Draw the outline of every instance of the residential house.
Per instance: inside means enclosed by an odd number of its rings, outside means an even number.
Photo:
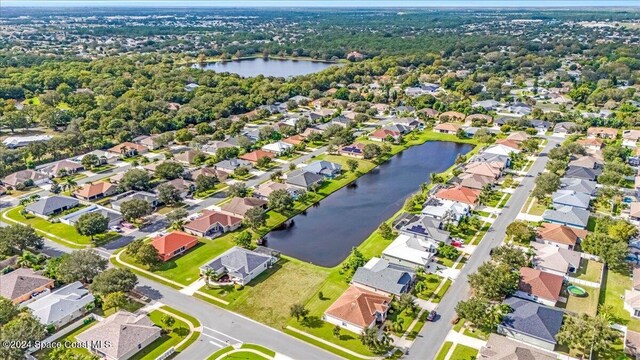
[[[311,163],[307,165],[303,168],[305,171],[324,176],[326,178],[333,178],[340,175],[342,168],[343,167],[339,164],[323,160],[319,160]]]
[[[418,238],[403,234],[401,234],[382,252],[382,258],[390,262],[390,263],[415,269],[420,268],[426,269],[431,261],[437,250],[434,246],[432,242],[422,240]]]
[[[604,141],[600,138],[593,137],[589,137],[589,138],[580,139],[576,141],[577,144],[582,145],[585,149],[592,150],[601,150],[604,145]]]
[[[441,113],[439,116],[439,120],[442,122],[452,121],[456,121],[463,122],[466,117],[466,115],[462,113],[454,111],[446,111],[448,112]]]
[[[618,130],[613,128],[601,127],[591,127],[587,129],[587,137],[591,137],[607,139],[614,139],[616,138],[618,134]]]
[[[95,150],[85,154],[77,157],[74,161],[81,162],[84,157],[88,155],[94,155],[98,158],[98,162],[96,166],[114,163],[119,160],[119,155],[114,154],[107,151],[101,150]]]
[[[59,328],[69,323],[73,320],[85,314],[87,306],[95,301],[95,297],[78,281],[64,286],[26,305],[32,312],[35,317],[45,326],[52,326]]]
[[[364,158],[364,149],[365,145],[361,143],[353,143],[355,144],[348,145],[341,147],[338,151],[340,155],[362,159]]]
[[[269,268],[277,261],[276,257],[242,248],[234,246],[205,265],[200,267],[200,271],[201,275],[205,275],[209,269],[212,271],[216,279],[226,276],[231,282],[242,285],[247,285],[253,279]]]
[[[35,202],[30,204],[25,207],[25,211],[32,214],[42,217],[46,218],[50,216],[64,211],[75,207],[79,205],[79,201],[77,199],[70,197],[55,195],[49,197],[43,198]]]
[[[145,136],[144,138],[140,139],[136,142],[134,138],[134,142],[135,142],[146,147],[150,150],[156,150],[162,148],[161,143],[159,139],[161,135],[153,135],[149,136]],[[167,143],[171,145],[172,142]]]
[[[131,157],[147,153],[149,151],[148,148],[142,145],[131,142],[125,142],[108,149],[108,152],[126,157]]]
[[[154,248],[158,251],[158,255],[161,260],[165,262],[177,256],[198,245],[198,238],[196,237],[180,231],[172,231],[170,233],[154,238],[151,243]]]
[[[80,209],[70,214],[64,215],[59,218],[60,222],[71,226],[75,226],[75,225],[82,215],[89,213],[96,212],[100,214],[108,220],[108,226],[111,227],[119,226],[123,220],[121,213],[117,211],[107,208],[93,204],[91,205]]]
[[[434,119],[438,117],[439,116],[439,112],[437,110],[429,108],[425,108],[417,111],[420,113],[424,114],[427,118]]]
[[[415,280],[415,273],[407,268],[390,263],[386,260],[380,258],[374,257],[367,262],[364,266],[358,268],[352,277],[351,284],[376,293],[380,293],[387,296],[399,296],[404,293],[408,293]]]
[[[523,103],[515,103],[507,107],[507,111],[515,116],[523,116],[531,114],[532,110],[530,106]]]
[[[542,216],[543,220],[549,222],[568,226],[580,229],[586,229],[589,219],[590,213],[588,210],[566,206],[561,206],[554,210],[546,209]]]
[[[420,129],[424,129],[424,123],[420,120],[416,118],[410,117],[404,118],[392,118],[392,125],[387,125],[387,129],[388,128],[392,130],[398,131],[403,134],[407,133],[413,130]]]
[[[265,157],[272,159],[276,157],[277,156],[273,153],[268,151],[260,150],[257,150],[244,154],[239,157],[239,159],[243,160],[248,161],[254,165],[257,164],[258,160]]]
[[[235,197],[220,207],[221,211],[225,213],[230,214],[234,216],[244,218],[246,212],[254,208],[261,208],[266,211],[267,207],[268,201],[254,197],[247,197],[245,198]]]
[[[282,140],[282,142],[289,144],[293,146],[299,145],[304,143],[304,137],[300,135],[293,135]]]
[[[189,150],[182,152],[174,156],[174,160],[178,162],[186,165],[190,165],[194,164],[195,159],[203,153],[199,151],[193,150]]]
[[[253,162],[241,159],[234,158],[235,159],[223,160],[213,165],[214,169],[223,171],[228,173],[232,173],[239,167],[245,167],[249,169],[253,167]]]
[[[530,126],[534,128],[536,131],[538,135],[544,135],[552,126],[551,122],[540,120],[529,120]]]
[[[502,155],[483,152],[475,155],[468,162],[485,162],[496,168],[503,170],[509,167],[510,161],[509,155]]]
[[[523,266],[520,270],[520,279],[518,285],[518,289],[513,296],[515,296],[549,306],[555,306],[560,298],[560,294],[564,283],[564,277],[559,275],[538,270]]]
[[[150,318],[145,314],[136,315],[126,311],[121,310],[75,336],[76,341],[83,343],[88,344],[87,350],[97,355],[103,359],[112,360],[127,360],[162,336],[162,329],[154,325]]]
[[[530,137],[526,132],[522,131],[514,131],[516,132],[511,132],[507,137],[506,139],[518,143],[520,143],[529,139]]]
[[[626,289],[624,295],[624,304],[623,306],[625,310],[629,312],[632,317],[636,318],[640,318],[640,291],[633,289]]]
[[[424,215],[432,217],[444,223],[450,223],[457,224],[463,218],[469,215],[471,209],[468,204],[462,203],[456,201],[440,199],[431,196],[423,205],[423,208],[421,212]]]
[[[542,223],[540,227],[537,228],[536,233],[536,242],[563,248],[573,250],[580,241],[585,238],[588,233],[586,230],[570,227],[558,224],[546,223]]]
[[[205,237],[214,238],[227,232],[235,230],[242,225],[242,218],[227,214],[218,211],[204,210],[199,217],[184,225],[184,229],[187,233],[201,237]]]
[[[632,130],[623,130],[622,138],[623,140],[623,145],[629,147],[636,147],[638,142],[639,140],[640,142],[640,130],[630,129]]]
[[[487,185],[493,186],[497,179],[490,177],[474,174],[464,173],[458,176],[459,181],[459,185],[468,188],[473,189],[480,190],[484,189]]]
[[[0,295],[5,298],[11,300],[14,304],[18,304],[40,296],[48,294],[54,286],[54,280],[46,277],[35,271],[29,268],[19,268],[0,276]]]
[[[543,350],[537,347],[527,345],[519,341],[515,341],[507,337],[498,335],[493,333],[489,335],[489,340],[479,351],[477,359],[480,360],[556,360],[557,356],[555,353]]]
[[[133,190],[121,194],[116,197],[112,200],[110,204],[113,209],[119,211],[121,210],[121,205],[125,202],[135,199],[143,200],[148,202],[153,209],[155,209],[159,205],[159,201],[156,195],[152,193],[141,191],[133,191]]]
[[[74,191],[72,194],[74,197],[89,201],[111,196],[117,193],[118,190],[116,185],[105,181],[97,181],[99,182],[89,183],[84,185],[80,188]]]
[[[596,192],[596,187],[597,183],[594,181],[587,180],[575,178],[561,178],[561,182],[560,189],[574,191],[584,193],[589,195],[594,196]]]
[[[551,194],[553,206],[556,208],[566,206],[574,207],[582,209],[588,209],[590,204],[591,196],[588,194],[574,191],[570,190],[560,189]]]
[[[8,137],[2,141],[5,146],[10,149],[14,149],[27,146],[31,143],[40,142],[48,142],[54,137],[50,135],[35,135],[33,136],[12,136]]]
[[[68,160],[63,160],[50,164],[44,165],[37,170],[51,177],[59,177],[74,174],[80,171],[84,170],[84,165]]]
[[[486,110],[495,110],[500,104],[498,101],[491,99],[487,100],[485,100],[474,102],[472,104],[472,108],[482,108]]]
[[[519,151],[521,146],[520,144],[521,142],[510,139],[500,139],[502,140],[498,140],[494,143],[497,145],[501,145],[509,148],[513,150],[517,150]]]
[[[534,251],[534,256],[532,260],[533,268],[562,276],[568,276],[568,274],[576,272],[580,266],[581,257],[579,253],[575,251],[550,245],[534,242],[530,243],[530,244]]]
[[[231,148],[235,146],[225,141],[212,141],[207,144],[202,146],[200,150],[204,152],[209,154],[214,155],[216,154],[218,149],[225,148]]]
[[[413,218],[409,219],[403,224],[397,227],[398,231],[403,234],[426,241],[431,243],[431,249],[436,250],[440,242],[446,244],[450,242],[450,233],[442,229],[444,224],[439,220],[425,215],[420,216],[414,216]]]
[[[48,176],[39,172],[32,170],[26,169],[28,170],[22,170],[11,174],[5,177],[2,181],[5,185],[14,187],[20,184],[26,185],[31,181],[35,187],[49,182],[50,180]]]
[[[397,142],[401,137],[401,136],[400,132],[395,131],[388,129],[381,128],[374,131],[370,134],[369,135],[369,139],[373,141],[377,141],[382,142],[390,140],[393,142]]]
[[[283,141],[279,141],[277,142],[264,145],[261,149],[265,151],[273,154],[277,156],[279,156],[294,150],[293,149],[294,145],[291,144]]]
[[[553,136],[556,137],[561,137],[563,138],[570,134],[576,133],[576,132],[580,131],[580,128],[576,123],[572,122],[559,122],[561,123],[556,123],[556,124],[553,129]]]
[[[225,140],[225,141],[233,146],[241,147],[241,145],[246,146],[242,143],[254,144],[257,140],[257,138],[249,137],[243,134],[233,137],[231,137]],[[259,134],[255,134],[256,137]]]
[[[447,134],[451,134],[455,135],[462,127],[463,126],[459,124],[449,123],[440,123],[434,127],[434,131],[441,133]],[[444,113],[440,115],[440,118],[441,116],[447,113]]]
[[[350,286],[325,312],[323,318],[327,322],[339,326],[354,333],[359,334],[365,330],[381,324],[385,322],[391,299],[387,296],[366,290],[356,286]]]
[[[277,190],[284,190],[288,191],[291,196],[295,197],[297,194],[296,189],[292,187],[285,184],[269,180],[257,186],[253,192],[253,196],[260,199],[268,200],[270,194]]]
[[[566,178],[582,179],[583,180],[595,181],[600,174],[602,173],[602,169],[594,169],[586,167],[578,166],[569,166],[566,170],[564,176]]]
[[[483,162],[471,162],[466,165],[464,169],[464,173],[472,175],[478,175],[494,179],[494,181],[498,179],[501,174],[501,169],[494,167],[489,163]]]
[[[572,158],[568,165],[570,167],[582,167],[590,169],[599,169],[603,167],[604,162],[601,158],[591,155],[581,156],[576,158]]]
[[[481,152],[484,154],[490,154],[509,157],[511,153],[515,153],[517,154],[521,152],[519,149],[509,146],[501,144],[495,144],[488,147]]]
[[[442,189],[438,191],[434,197],[445,200],[449,200],[461,203],[466,204],[473,208],[476,204],[481,191],[480,190],[472,189],[457,185],[459,186],[454,187]]]
[[[470,114],[472,115],[468,115],[465,119],[465,124],[471,125],[475,122],[480,122],[480,124],[491,124],[493,121],[493,117],[489,115],[483,114]]]
[[[640,224],[640,202],[631,202],[629,205],[629,220],[636,225]]]
[[[181,198],[185,199],[195,191],[196,187],[195,182],[191,181],[180,178],[175,179],[170,181],[165,184],[173,186],[178,192]],[[156,193],[158,191],[156,187]]]
[[[189,178],[194,181],[200,176],[203,176],[212,178],[216,178],[218,181],[223,182],[227,180],[229,176],[229,173],[225,171],[217,169],[213,167],[205,167],[191,171],[188,175]]]
[[[556,337],[562,326],[564,314],[562,310],[550,307],[515,297],[509,297],[503,303],[511,307],[512,312],[506,315],[503,320],[498,326],[497,332],[506,336],[548,350],[553,351],[557,343]]]
[[[290,186],[301,189],[305,190],[309,190],[315,186],[317,186],[323,182],[325,178],[323,175],[318,174],[307,171],[303,169],[304,170],[296,170],[288,174],[285,183]]]

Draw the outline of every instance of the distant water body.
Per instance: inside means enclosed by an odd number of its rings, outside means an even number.
[[[228,72],[237,74],[243,77],[254,77],[260,75],[278,77],[289,77],[309,74],[321,71],[331,66],[337,66],[337,64],[324,62],[305,60],[279,59],[271,59],[256,58],[252,59],[247,59],[221,62],[207,63],[203,65],[196,64],[192,67],[219,72]]]

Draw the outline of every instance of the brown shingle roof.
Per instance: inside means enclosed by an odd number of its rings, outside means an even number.
[[[261,150],[256,150],[249,153],[247,153],[239,157],[241,159],[253,162],[257,162],[259,159],[264,157],[273,158],[276,156],[272,153],[267,151]]]
[[[226,227],[238,224],[242,221],[242,218],[237,217],[219,212],[218,211],[204,210],[200,216],[194,220],[186,224],[185,228],[191,229],[200,232],[206,232],[212,226],[217,223],[221,224],[221,225]]]
[[[13,300],[30,293],[38,288],[49,285],[53,286],[53,280],[39,274],[28,268],[19,268],[0,277],[0,295],[8,299]]]
[[[480,193],[480,190],[471,189],[461,186],[457,186],[451,188],[439,190],[435,195],[437,198],[455,201],[465,203],[471,205],[475,204]]]
[[[588,234],[587,230],[578,229],[558,224],[544,223],[537,230],[537,236],[541,239],[567,245],[575,246],[578,240],[584,238]]]
[[[90,184],[86,184],[81,188],[75,191],[74,193],[76,196],[80,196],[86,198],[90,198],[100,194],[103,194],[116,187],[114,184],[103,181]]]

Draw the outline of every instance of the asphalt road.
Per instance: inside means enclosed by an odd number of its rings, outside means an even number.
[[[406,358],[420,360],[435,359],[441,346],[452,327],[451,321],[455,315],[455,307],[458,302],[468,297],[470,291],[467,280],[469,274],[475,272],[478,267],[489,258],[489,253],[492,248],[500,245],[504,239],[507,226],[514,221],[534,187],[535,178],[539,172],[543,171],[548,160],[546,153],[562,140],[549,137],[547,144],[519,186],[509,199],[503,211],[496,219],[468,261],[439,304],[436,310],[439,315],[436,322],[429,322],[424,326],[408,354]]]

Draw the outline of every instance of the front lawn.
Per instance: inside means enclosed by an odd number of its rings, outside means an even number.
[[[133,313],[142,308],[144,305],[143,303],[130,299],[132,298],[127,298],[127,303],[123,306],[119,308],[112,308],[105,310],[103,310],[99,307],[94,310],[96,314],[103,317],[107,317],[114,314],[120,310],[124,310]]]
[[[413,295],[419,298],[424,300],[428,300],[433,294],[441,282],[443,278],[435,274],[425,274],[423,275],[417,276],[416,283],[412,291]]]
[[[452,284],[452,280],[448,278],[446,278],[442,286],[437,292],[433,298],[432,301],[434,303],[439,303],[443,297],[446,293],[448,289],[451,285]]]
[[[79,248],[86,247],[92,244],[90,237],[78,234],[75,227],[61,223],[53,223],[39,217],[29,214],[25,217],[21,212],[23,206],[18,206],[2,213],[7,217],[14,222],[26,225],[31,225],[34,229],[39,230],[41,235],[55,242],[71,247]],[[95,236],[95,244],[104,244],[120,236],[114,232],[109,232],[105,234]],[[56,237],[49,235],[54,234]],[[60,240],[61,238],[67,241]]]
[[[170,348],[176,345],[189,335],[190,332],[189,327],[186,323],[174,317],[175,322],[171,327],[167,327],[161,320],[167,315],[161,311],[155,310],[148,314],[149,317],[153,323],[164,330],[162,336],[147,346],[130,358],[133,360],[154,360]]]
[[[398,321],[402,321],[402,329],[398,329],[398,331],[391,325],[390,327],[392,331],[396,336],[400,336],[404,335],[404,334],[407,329],[415,319],[417,315],[417,311],[416,313],[409,314],[407,310],[405,310],[399,313],[397,312],[389,312],[387,318],[392,324]],[[418,311],[419,313],[419,308]]]
[[[449,351],[453,345],[453,342],[449,341],[446,341],[442,346],[435,359],[436,360],[445,360],[447,355]]]
[[[478,350],[461,344],[457,344],[453,351],[451,356],[450,359],[461,360],[475,360],[478,353]]]
[[[199,278],[199,267],[205,264],[220,254],[234,246],[234,239],[235,233],[228,233],[212,240],[203,238],[199,238],[199,244],[182,255],[162,263],[155,268],[151,269],[137,262],[137,260],[129,256],[123,251],[121,255],[121,260],[125,262],[150,271],[158,275],[185,285],[188,285]]]
[[[527,201],[523,207],[522,212],[532,215],[541,216],[547,208],[545,205],[539,203],[536,197],[530,197]]]

